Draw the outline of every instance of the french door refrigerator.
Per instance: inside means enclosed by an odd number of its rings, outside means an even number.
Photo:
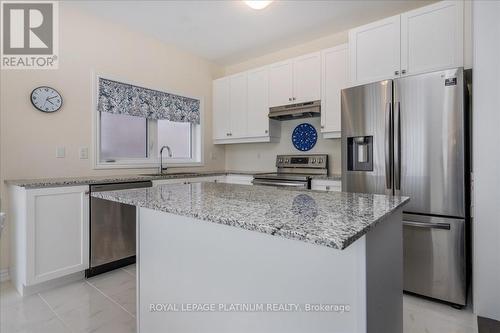
[[[467,283],[466,232],[469,212],[468,183],[468,147],[467,114],[464,110],[464,74],[462,68],[453,69],[378,82],[342,90],[342,191],[409,196],[411,201],[404,207],[403,222],[404,290],[462,306],[466,304]]]

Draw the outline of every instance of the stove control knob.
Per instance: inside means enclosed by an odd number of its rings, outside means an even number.
[[[289,158],[285,159],[285,163],[289,163],[289,159],[287,159]]]
[[[323,159],[321,158],[319,158],[318,161],[318,163],[323,163]]]
[[[314,157],[312,160],[313,165],[314,164],[316,163],[316,159]]]

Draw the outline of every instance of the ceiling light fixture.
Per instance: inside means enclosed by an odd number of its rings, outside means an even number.
[[[272,1],[273,0],[268,1],[264,0],[255,0],[253,1],[244,1],[246,4],[247,5],[253,9],[260,10],[266,8]]]

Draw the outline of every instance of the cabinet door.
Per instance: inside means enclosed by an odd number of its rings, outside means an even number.
[[[294,103],[292,100],[293,94],[293,61],[291,60],[286,61],[270,65],[269,70],[269,107],[280,106]]]
[[[353,29],[349,31],[349,53],[351,72],[350,77],[352,85],[371,82],[393,78],[399,75],[400,67],[400,15],[392,17]]]
[[[408,74],[415,74],[449,68],[459,67],[463,66],[463,1],[442,1],[435,4],[414,10],[401,15],[401,48],[401,69]]]
[[[341,183],[340,181],[328,180],[315,180],[313,179],[311,184],[311,188],[312,190],[325,191],[337,192],[341,192]]]
[[[269,85],[268,68],[261,68],[248,72],[248,104],[247,115],[248,137],[254,137],[265,136],[269,135],[269,119],[268,115],[269,111]]]
[[[321,131],[332,133],[337,137],[341,137],[341,90],[347,87],[348,83],[348,45],[344,44],[333,48],[322,51],[322,99],[321,122]]]
[[[27,270],[26,283],[30,285],[50,280],[87,269],[89,262],[89,201],[88,186],[49,188],[27,190]]]
[[[247,72],[235,75],[230,77],[230,138],[233,139],[242,138],[246,137],[247,131],[246,117],[247,113]]]
[[[300,103],[321,100],[321,57],[320,52],[306,55],[294,59],[293,66],[293,95],[292,97],[293,103]]]
[[[213,81],[213,139],[228,139],[230,134],[230,84],[229,86],[230,81],[228,77],[223,78],[219,79]]]

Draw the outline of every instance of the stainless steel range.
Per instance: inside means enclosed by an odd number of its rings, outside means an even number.
[[[258,174],[254,176],[253,184],[258,185],[277,186],[311,189],[311,180],[314,175],[328,175],[328,154],[312,154],[310,155],[278,155],[276,159],[277,173],[272,173]]]

